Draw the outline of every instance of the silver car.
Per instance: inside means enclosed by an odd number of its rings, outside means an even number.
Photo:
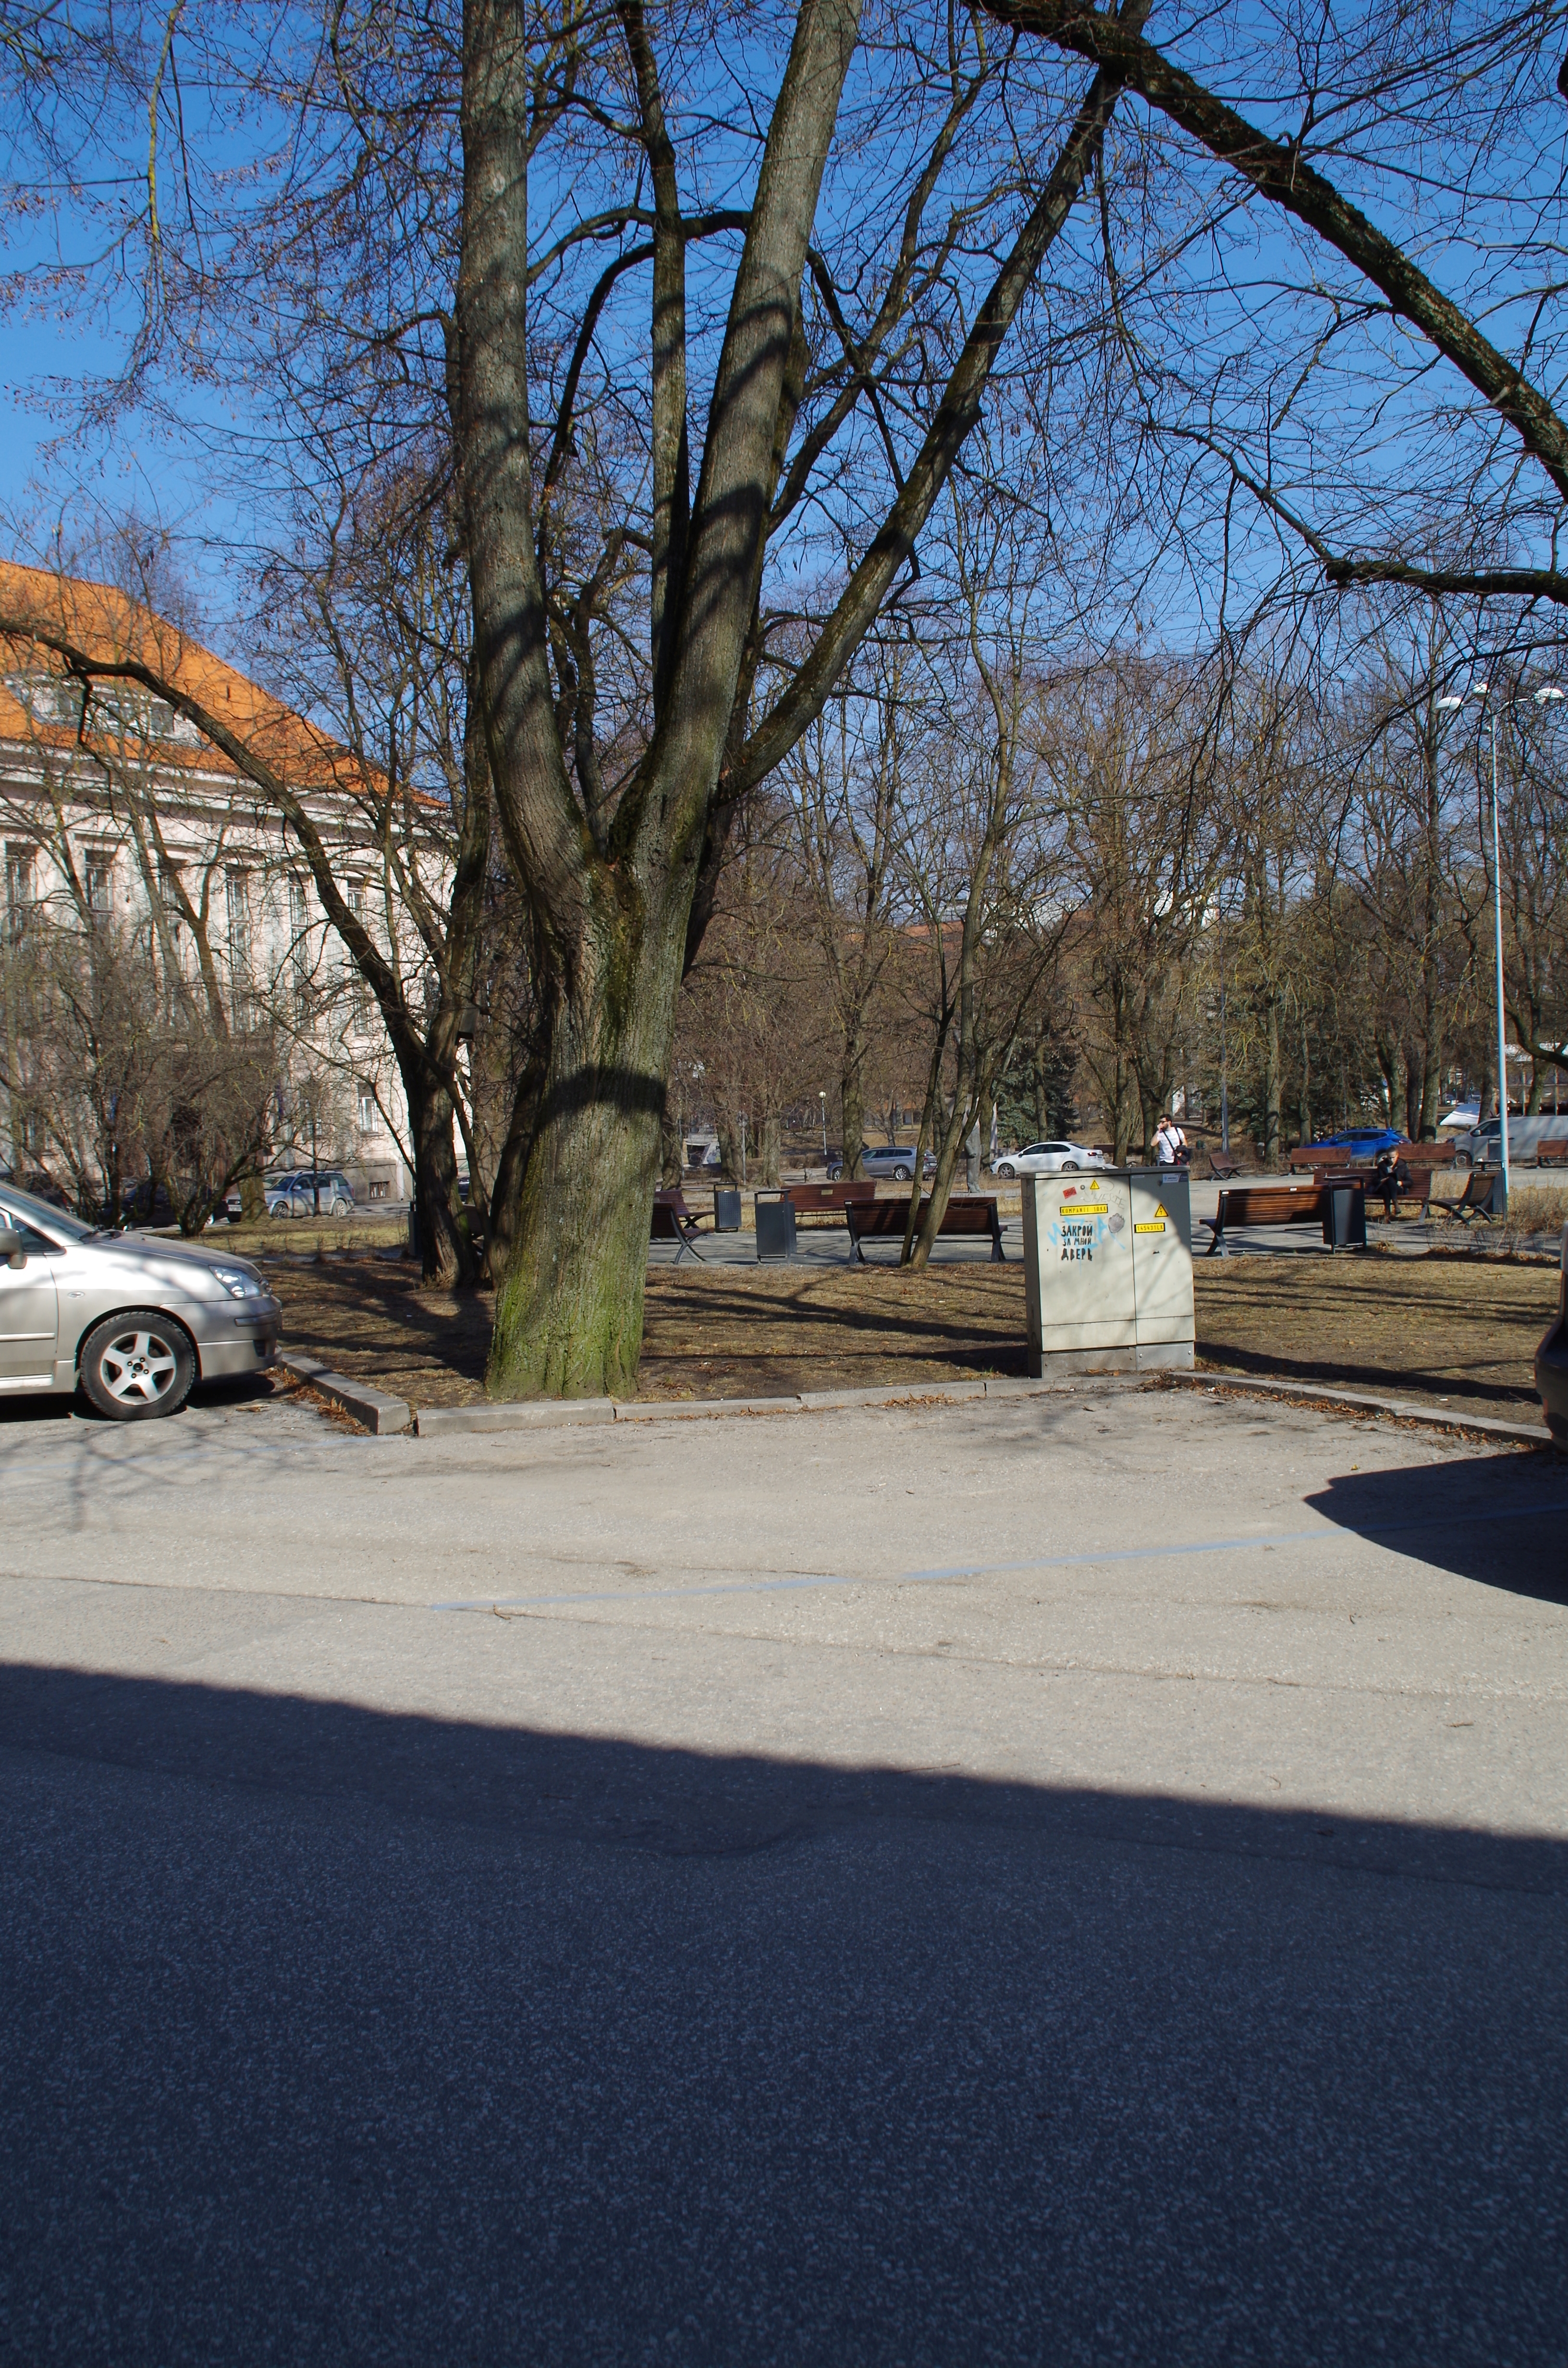
[[[347,1178],[337,1171],[301,1171],[285,1176],[266,1189],[266,1204],[269,1217],[301,1219],[317,1215],[339,1218],[351,1215],[354,1211],[352,1190]]]
[[[263,1372],[276,1360],[281,1312],[262,1277],[242,1258],[160,1238],[103,1233],[7,1184],[0,1184],[0,1395],[74,1393],[78,1383],[99,1413],[120,1421],[172,1414],[184,1405],[195,1382]]]
[[[997,1178],[1008,1179],[1024,1173],[1074,1172],[1091,1167],[1103,1167],[1108,1164],[1104,1154],[1096,1149],[1061,1140],[1038,1142],[1026,1146],[1020,1151],[1003,1154],[994,1163],[994,1172]]]
[[[888,1178],[900,1182],[912,1180],[915,1156],[915,1146],[881,1145],[862,1145],[861,1171],[866,1179]],[[925,1155],[922,1174],[928,1178],[936,1173],[936,1156],[928,1150]],[[827,1173],[829,1181],[841,1180],[844,1172],[841,1161],[829,1163]]]

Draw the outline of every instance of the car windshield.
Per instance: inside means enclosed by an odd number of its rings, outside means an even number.
[[[71,1214],[12,1187],[0,1188],[0,1212],[13,1212],[26,1223],[60,1240],[79,1241],[91,1237],[96,1229]]]

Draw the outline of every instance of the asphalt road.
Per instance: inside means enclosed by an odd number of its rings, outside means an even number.
[[[366,1440],[267,1398],[201,1404],[173,1423],[126,1431],[35,1408],[0,1411],[0,1756],[6,1863],[0,1892],[0,2354],[26,2362],[1562,2362],[1567,2359],[1568,1463],[1221,1396],[1085,1386],[1048,1399],[439,1440]]]

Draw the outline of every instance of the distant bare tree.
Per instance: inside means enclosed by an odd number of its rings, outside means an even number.
[[[1196,982],[1192,964],[1218,877],[1221,847],[1211,742],[1201,736],[1191,667],[1125,656],[1051,680],[1041,700],[1048,760],[1065,826],[1074,914],[1070,950],[1084,1023],[1082,1059],[1095,1084],[1119,1165],[1136,1142],[1144,1156],[1176,1079]]]

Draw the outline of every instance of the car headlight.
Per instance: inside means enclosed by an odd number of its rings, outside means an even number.
[[[239,1299],[264,1295],[262,1285],[252,1276],[241,1269],[212,1268],[211,1271],[218,1281],[233,1296]]]

